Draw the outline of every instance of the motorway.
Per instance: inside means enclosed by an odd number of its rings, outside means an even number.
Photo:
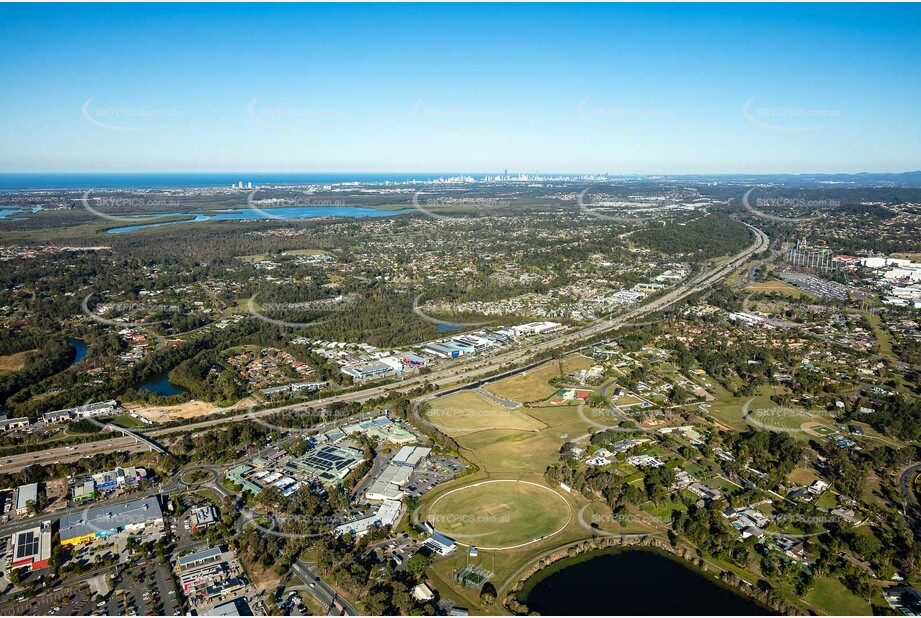
[[[762,230],[746,224],[755,235],[755,240],[749,247],[717,266],[703,272],[665,294],[614,318],[599,320],[584,328],[546,339],[487,358],[473,357],[425,375],[418,375],[401,381],[328,397],[307,403],[289,404],[254,412],[142,432],[151,439],[178,432],[189,433],[245,419],[266,417],[281,411],[324,407],[337,402],[363,402],[426,384],[440,387],[470,381],[508,366],[523,362],[535,354],[572,345],[629,325],[644,316],[664,309],[698,292],[706,290],[726,277],[752,256],[769,248],[769,238]],[[8,457],[0,467],[0,473],[16,471],[27,465],[43,463],[75,461],[83,456],[120,450],[136,451],[148,449],[147,445],[137,442],[130,436],[70,447],[63,447]],[[490,380],[500,379],[501,375],[489,376]],[[518,368],[506,372],[512,374],[522,369]],[[416,399],[422,400],[430,398],[430,394]]]

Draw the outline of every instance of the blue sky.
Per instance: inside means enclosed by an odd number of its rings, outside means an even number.
[[[921,169],[921,7],[914,5],[554,5],[316,5],[7,5],[0,6],[0,119],[0,172],[88,171],[515,171],[642,173],[763,173],[902,171]]]

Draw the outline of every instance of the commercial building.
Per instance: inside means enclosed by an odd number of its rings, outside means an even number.
[[[297,395],[313,393],[328,388],[328,382],[301,382],[263,389],[259,390],[262,394],[271,399],[276,397]]]
[[[384,442],[390,442],[396,444],[402,444],[415,441],[416,436],[399,425],[386,416],[380,416],[373,419],[361,422],[344,428],[344,432],[348,434],[361,433]]]
[[[16,497],[16,508],[15,512],[17,516],[23,516],[36,511],[38,502],[38,483],[34,483],[20,486],[17,490]]]
[[[248,480],[246,477],[254,468],[245,464],[241,464],[229,470],[225,473],[225,477],[233,483],[242,487],[244,491],[248,491],[254,495],[256,495],[262,490],[261,486]]]
[[[372,528],[392,528],[399,520],[402,509],[402,503],[396,500],[386,500],[378,508],[375,513],[367,517],[351,522],[336,527],[334,531],[337,535],[348,534],[359,537],[365,534]]]
[[[215,547],[195,552],[179,558],[176,563],[179,582],[184,592],[189,596],[197,593],[203,596],[207,596],[206,591],[210,588],[235,580],[239,571],[239,567],[234,552],[220,547]]]
[[[25,428],[29,426],[29,419],[25,417],[15,418],[9,419],[4,416],[0,418],[0,432],[5,432]]]
[[[442,556],[446,556],[456,549],[457,545],[453,540],[437,532],[432,532],[431,536],[425,541],[424,546],[437,553]]]
[[[394,367],[385,363],[379,361],[375,361],[370,363],[349,367],[345,367],[341,369],[342,373],[358,380],[365,380],[386,375],[394,371]]]
[[[411,593],[414,599],[420,602],[427,602],[432,600],[435,598],[433,593],[429,587],[426,584],[422,583],[413,588]]]
[[[411,352],[407,352],[403,354],[401,359],[404,365],[421,368],[426,366],[430,360],[423,356],[415,354]]]
[[[397,453],[388,465],[380,474],[366,491],[365,499],[371,502],[394,500],[398,500],[404,496],[403,487],[407,484],[416,465],[430,453],[431,449],[424,447],[403,446]]]
[[[113,491],[125,485],[136,485],[147,476],[146,470],[142,468],[138,468],[131,466],[123,468],[119,467],[113,470],[95,474],[92,478],[95,483],[97,490],[105,492]]]
[[[216,509],[212,506],[208,505],[202,507],[191,509],[189,520],[193,531],[205,530],[207,527],[216,523],[217,519]]]
[[[442,342],[427,343],[422,348],[424,352],[431,354],[437,357],[450,359],[457,358],[463,353],[458,347]]]
[[[244,616],[251,616],[252,612],[244,598],[241,597],[216,606],[205,612],[204,615],[211,616],[227,617]]]
[[[44,521],[40,526],[17,532],[12,536],[13,555],[11,565],[14,568],[28,567],[33,571],[47,567],[51,555],[52,535],[52,521]]]
[[[364,457],[364,452],[358,448],[328,444],[324,444],[310,451],[300,458],[292,462],[296,467],[315,476],[323,483],[332,483],[343,480]]]
[[[161,525],[164,521],[158,500],[152,497],[119,504],[102,506],[79,513],[62,517],[60,521],[60,537],[62,545],[73,545],[108,537],[122,531],[135,532],[142,530],[150,525]]]
[[[112,415],[120,409],[119,403],[115,400],[108,400],[45,413],[42,418],[44,422],[49,423],[67,422],[74,419],[87,418]]]
[[[92,479],[86,479],[81,483],[79,482],[74,485],[72,489],[72,499],[75,501],[81,501],[95,499],[95,481]]]

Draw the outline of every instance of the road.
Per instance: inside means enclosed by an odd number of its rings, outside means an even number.
[[[344,615],[356,616],[360,614],[344,599],[343,599],[315,574],[310,568],[308,564],[298,559],[292,566],[294,573],[307,585],[303,588],[310,592],[324,607],[328,609],[332,607],[335,601],[342,605]]]
[[[900,476],[899,483],[900,490],[903,496],[905,504],[906,515],[910,520],[918,522],[919,518],[919,511],[921,511],[921,507],[912,487],[914,480],[921,472],[921,462],[916,462],[904,468]]]
[[[324,407],[337,402],[363,402],[427,384],[440,388],[460,382],[472,381],[496,372],[507,366],[525,362],[536,354],[574,345],[629,325],[644,316],[664,309],[698,292],[705,291],[726,277],[750,257],[767,249],[770,240],[762,230],[746,224],[755,235],[755,240],[749,247],[718,265],[701,273],[665,294],[614,318],[599,320],[584,328],[545,339],[486,358],[475,356],[467,360],[461,360],[437,371],[408,378],[403,381],[336,395],[304,403],[284,405],[255,412],[142,432],[146,437],[155,438],[179,432],[190,433],[250,418],[261,419],[286,410],[302,410]],[[74,461],[84,455],[123,450],[144,450],[146,445],[136,444],[133,438],[120,438],[79,446],[69,452],[66,447],[11,457],[0,467],[0,472],[11,472],[31,464]],[[501,375],[489,376],[490,380],[498,379]],[[427,400],[431,395],[427,395],[417,400]],[[507,373],[514,373],[522,369],[518,368]]]

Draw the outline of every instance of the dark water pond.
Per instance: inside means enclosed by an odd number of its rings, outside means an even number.
[[[729,588],[715,582],[686,564],[655,551],[631,550],[600,552],[558,562],[538,573],[526,583],[521,595],[528,608],[543,615],[772,615],[769,611]]]

